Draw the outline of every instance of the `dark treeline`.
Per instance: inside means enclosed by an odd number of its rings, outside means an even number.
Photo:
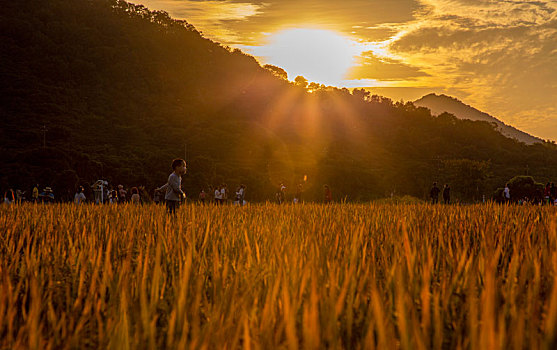
[[[52,186],[57,193],[73,194],[77,185],[103,178],[111,182],[153,189],[166,181],[171,158],[183,157],[187,145],[188,175],[183,178],[183,189],[193,197],[203,188],[222,183],[247,184],[251,201],[272,198],[280,182],[292,190],[307,176],[303,194],[307,200],[322,198],[323,183],[331,186],[335,199],[366,200],[383,197],[392,193],[426,198],[432,182],[450,183],[453,198],[470,201],[491,195],[514,175],[527,174],[542,182],[557,178],[557,148],[549,143],[528,146],[502,136],[489,123],[458,120],[449,114],[432,117],[429,110],[364,92],[326,87],[299,79],[290,84],[278,67],[263,67],[252,57],[209,40],[185,21],[172,20],[166,13],[115,0],[22,0],[4,3],[0,18],[2,49],[0,61],[0,118],[0,189],[13,188],[30,189],[36,183]]]

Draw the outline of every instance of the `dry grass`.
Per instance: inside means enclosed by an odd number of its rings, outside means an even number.
[[[546,207],[508,207],[493,205],[458,207],[419,205],[346,205],[328,205],[221,207],[188,205],[180,209],[177,219],[169,219],[161,206],[0,206],[0,348],[103,348],[126,349],[132,348],[305,349],[335,348],[470,349],[555,349],[557,330],[557,209]]]

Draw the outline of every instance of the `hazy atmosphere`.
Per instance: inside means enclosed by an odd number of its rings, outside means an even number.
[[[431,92],[451,95],[520,129],[545,139],[557,140],[557,109],[555,102],[557,95],[557,1],[423,0],[348,0],[343,2],[327,0],[208,1],[178,0],[142,0],[142,4],[153,10],[164,10],[174,17],[188,20],[207,36],[224,44],[239,48],[255,56],[263,63],[270,63],[284,68],[289,74],[289,80],[300,74],[312,81],[336,86],[357,87],[374,87],[373,92],[396,99],[413,100]],[[329,44],[325,48],[320,42]]]
[[[0,14],[0,194],[0,349],[402,349],[557,349],[557,19],[557,1],[411,0],[265,0],[137,0],[21,0],[4,2]]]

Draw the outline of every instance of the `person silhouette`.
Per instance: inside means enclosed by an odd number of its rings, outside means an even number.
[[[432,202],[432,204],[437,204],[438,202],[438,198],[440,191],[440,190],[437,185],[437,182],[434,182],[432,187],[430,191],[430,195]]]
[[[332,193],[329,186],[328,185],[324,185],[324,201],[327,205],[328,204],[332,202]]]
[[[444,204],[450,204],[450,186],[447,184],[445,184],[444,187],[442,195],[443,195]]]

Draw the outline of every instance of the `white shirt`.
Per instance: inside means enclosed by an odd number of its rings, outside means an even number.
[[[79,193],[76,193],[74,197],[74,203],[76,204],[80,204],[86,200],[86,198],[83,192]]]
[[[504,192],[505,198],[510,198],[510,191],[508,187],[505,187]]]
[[[214,196],[216,200],[217,199],[221,199],[221,192],[217,189],[216,188]]]

